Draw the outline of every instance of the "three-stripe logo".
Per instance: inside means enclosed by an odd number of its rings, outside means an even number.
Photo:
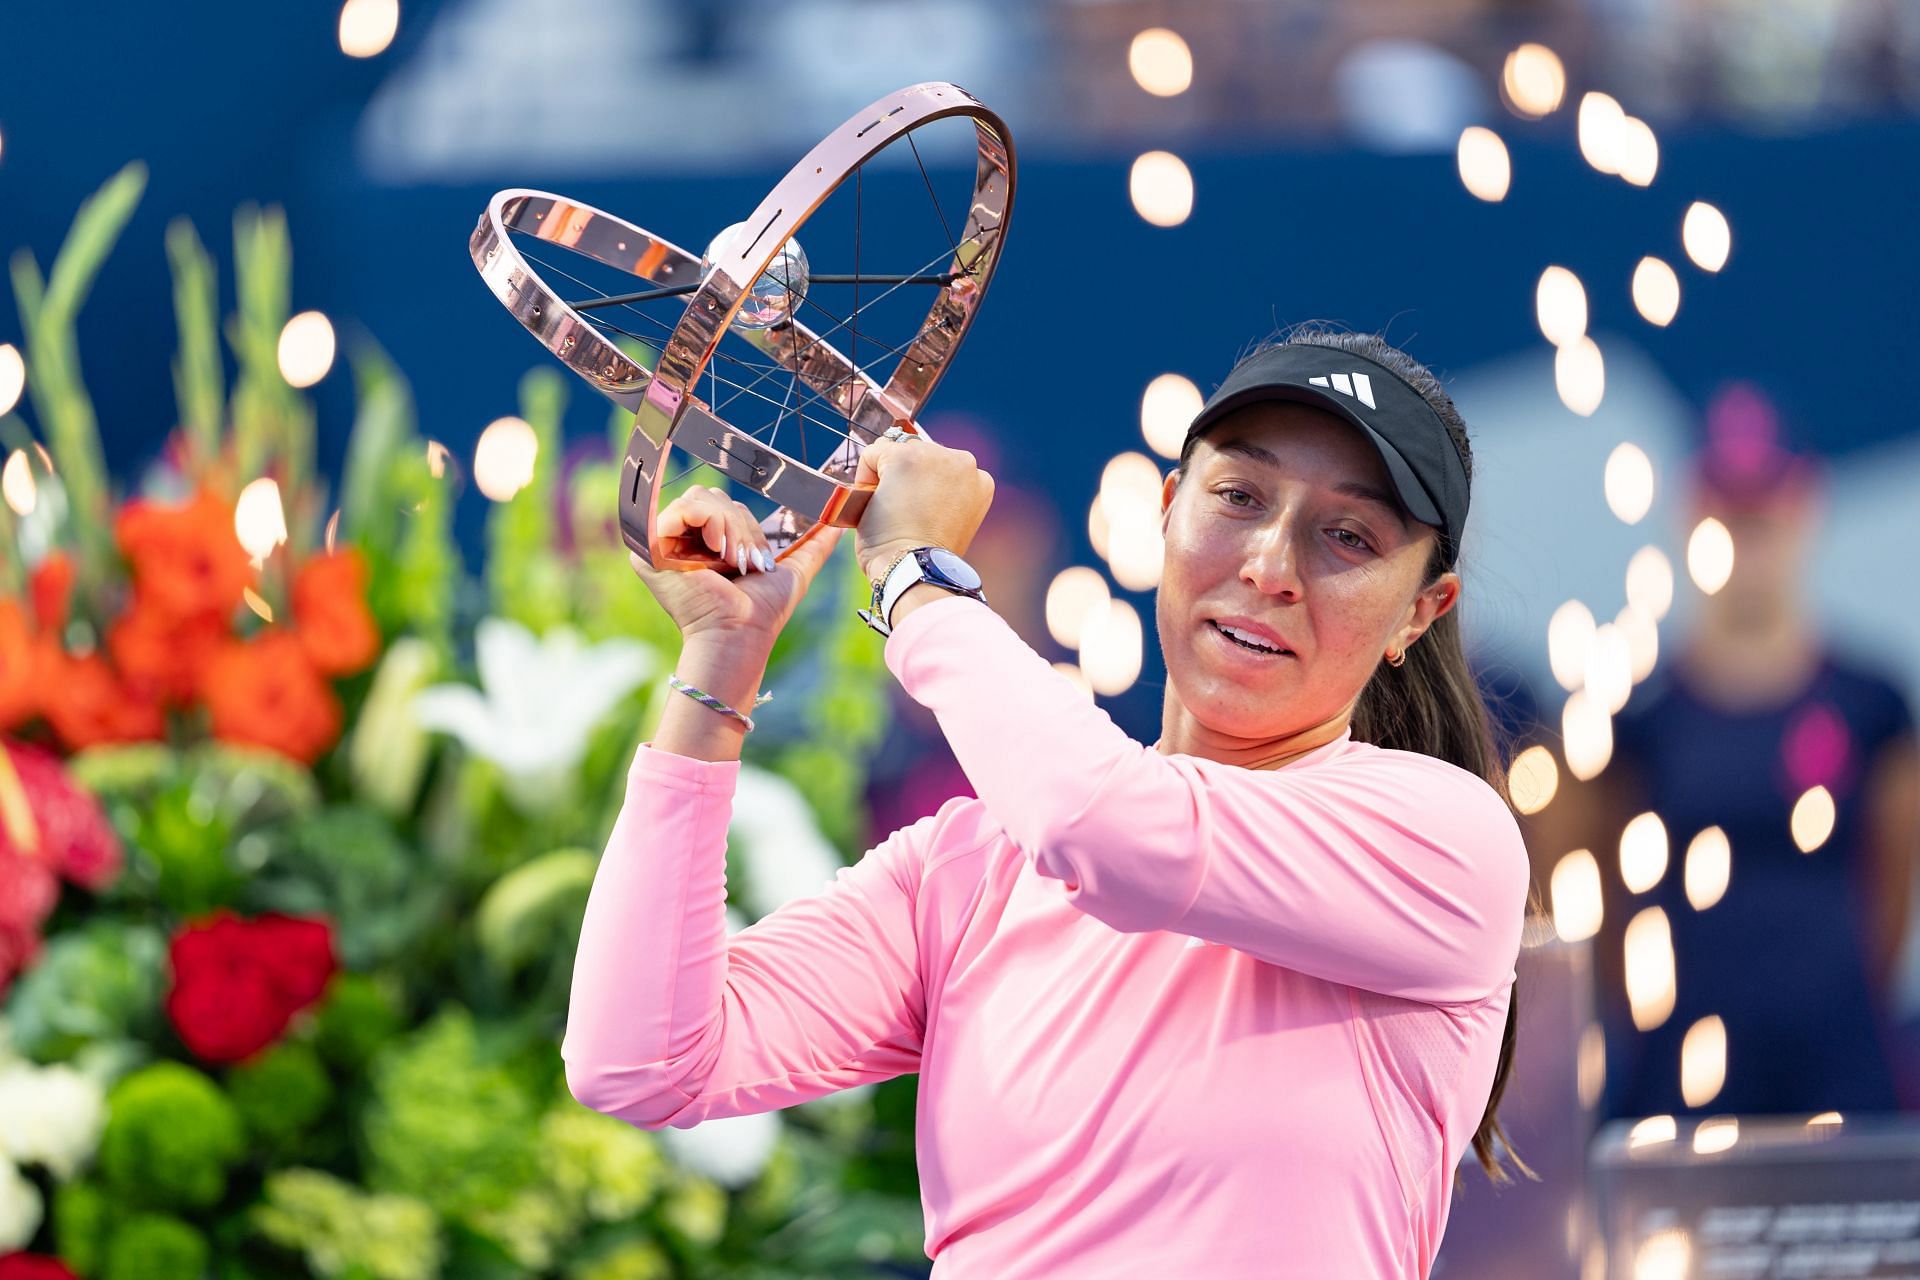
[[[1353,398],[1357,398],[1369,408],[1377,408],[1373,395],[1369,375],[1361,372],[1335,373],[1328,376],[1311,376],[1308,380],[1311,384],[1331,389]]]

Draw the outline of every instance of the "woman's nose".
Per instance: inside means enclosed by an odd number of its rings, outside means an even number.
[[[1276,520],[1261,527],[1257,532],[1245,558],[1241,572],[1242,579],[1262,593],[1296,601],[1301,593],[1302,583],[1299,572],[1300,549],[1290,520]]]

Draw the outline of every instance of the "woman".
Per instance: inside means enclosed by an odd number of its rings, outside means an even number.
[[[909,694],[932,710],[978,793],[892,834],[818,896],[791,903],[729,940],[723,920],[725,833],[745,721],[774,638],[834,545],[830,532],[774,567],[746,509],[711,492],[687,494],[661,513],[664,532],[694,531],[745,570],[739,578],[638,569],[684,632],[676,674],[697,696],[672,698],[654,740],[641,749],[585,915],[563,1055],[576,1098],[647,1129],[781,1107],[849,1086],[919,1071],[918,1151],[929,1253],[942,1280],[1042,1277],[1417,1277],[1427,1275],[1446,1221],[1453,1171],[1469,1144],[1492,1173],[1501,1139],[1492,1115],[1511,1055],[1511,991],[1528,883],[1527,861],[1451,614],[1470,472],[1463,424],[1431,374],[1375,337],[1301,335],[1242,360],[1196,420],[1162,497],[1167,560],[1156,611],[1168,677],[1160,742],[1136,744],[979,601],[923,581],[888,593],[886,660]],[[989,506],[993,484],[966,453],[904,440],[867,449],[860,477],[878,486],[855,537],[861,566],[897,589],[915,547],[964,552]]]

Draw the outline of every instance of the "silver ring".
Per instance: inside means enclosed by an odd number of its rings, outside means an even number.
[[[897,441],[907,441],[919,439],[917,434],[908,432],[896,425],[888,428],[882,433],[882,439]]]

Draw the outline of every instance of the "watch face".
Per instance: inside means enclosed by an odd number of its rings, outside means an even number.
[[[930,567],[955,585],[965,590],[978,590],[982,580],[969,564],[952,552],[941,549],[932,549],[927,556]]]

